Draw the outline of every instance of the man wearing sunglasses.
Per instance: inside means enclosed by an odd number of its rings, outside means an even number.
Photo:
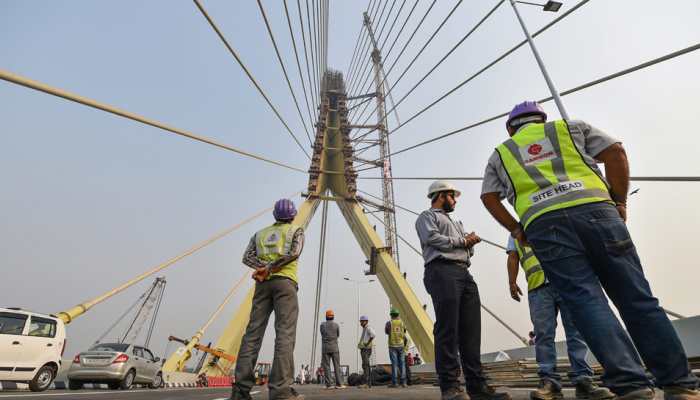
[[[436,317],[434,329],[435,342],[436,366],[443,400],[511,400],[507,393],[498,393],[486,384],[480,360],[481,329],[480,302],[478,287],[468,269],[471,264],[470,258],[474,253],[473,246],[482,240],[473,232],[466,234],[461,222],[452,220],[449,215],[455,208],[460,193],[452,184],[442,181],[435,181],[429,186],[428,197],[431,201],[431,208],[421,213],[416,222],[416,228],[421,244],[425,267],[424,284],[432,299]],[[459,385],[460,365],[465,376],[466,388],[469,395],[465,394]]]

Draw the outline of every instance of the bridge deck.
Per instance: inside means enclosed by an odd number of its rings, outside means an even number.
[[[227,400],[231,390],[227,388],[215,389],[209,388],[207,389],[179,389],[119,391],[99,390],[70,391],[54,390],[38,394],[27,392],[18,392],[0,391],[0,399],[39,400],[48,400],[53,398],[119,400]],[[407,389],[391,389],[384,387],[377,387],[369,389],[350,388],[335,390],[327,390],[315,385],[306,385],[295,388],[309,400],[358,400],[362,399],[375,400],[440,400],[440,393],[436,387],[421,385],[412,386]],[[530,389],[510,389],[509,392],[515,400],[527,400]],[[267,389],[253,391],[253,400],[268,400]],[[573,389],[564,389],[565,399],[574,399]],[[656,400],[663,399],[661,392],[657,391]]]

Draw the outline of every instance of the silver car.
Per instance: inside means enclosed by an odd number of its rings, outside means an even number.
[[[163,386],[162,372],[160,368],[159,358],[154,356],[150,350],[144,347],[123,343],[104,343],[95,345],[87,351],[76,355],[68,372],[69,389],[74,390],[82,389],[84,383],[107,383],[111,389],[119,389],[128,390],[135,384],[145,384],[154,389]]]

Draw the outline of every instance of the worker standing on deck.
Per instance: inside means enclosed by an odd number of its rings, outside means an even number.
[[[625,151],[619,141],[582,121],[547,121],[547,115],[537,102],[524,102],[514,107],[505,125],[511,138],[498,146],[488,161],[483,182],[481,199],[493,217],[523,245],[531,245],[549,281],[561,296],[586,342],[605,370],[602,381],[622,400],[650,400],[654,398],[652,383],[647,377],[639,355],[665,394],[666,400],[700,400],[697,378],[691,374],[686,355],[678,336],[658,301],[652,294],[634,245],[625,224],[627,213],[626,202],[629,184],[629,167]],[[609,307],[605,294],[612,300],[627,328],[627,333]],[[500,201],[506,197],[519,216],[519,223]],[[597,166],[598,161],[604,163],[606,172],[605,178]]]
[[[326,388],[342,388],[346,387],[342,383],[340,364],[338,340],[339,336],[339,326],[334,320],[334,312],[328,309],[325,314],[326,321],[320,325],[320,331],[322,339],[322,367],[325,372],[325,378]],[[335,377],[335,385],[332,384],[330,370],[330,360],[332,360]]]
[[[259,231],[252,237],[243,257],[243,263],[255,270],[253,277],[257,282],[255,288],[250,317],[238,354],[235,372],[235,383],[232,390],[231,400],[251,400],[250,391],[255,383],[254,370],[270,315],[274,310],[275,316],[275,341],[274,356],[268,386],[271,400],[284,399],[304,399],[303,395],[298,395],[290,386],[293,381],[294,366],[293,355],[295,345],[298,311],[297,286],[297,261],[303,249],[304,235],[303,228],[296,226],[292,223],[297,212],[293,202],[288,199],[281,199],[275,203],[273,214],[276,223]]]
[[[460,192],[452,184],[442,181],[435,181],[430,185],[427,196],[431,201],[431,208],[421,213],[415,224],[421,245],[425,268],[424,273],[424,284],[432,299],[436,318],[434,329],[435,343],[435,365],[439,380],[443,400],[498,400],[510,400],[508,393],[498,393],[486,383],[480,359],[481,331],[480,297],[477,285],[468,269],[471,264],[470,258],[474,253],[473,246],[480,242],[480,238],[473,232],[466,235],[461,223],[453,220],[449,215],[455,208]],[[467,396],[460,387],[460,365],[465,377]]]
[[[404,341],[406,333],[405,325],[399,316],[399,311],[395,308],[391,308],[390,313],[391,320],[386,322],[385,327],[385,332],[388,336],[388,340],[389,354],[391,363],[392,379],[392,384],[388,386],[392,388],[397,388],[400,381],[401,387],[407,387],[406,382],[406,376],[404,350]]]
[[[563,398],[560,375],[556,372],[557,362],[557,354],[555,343],[557,316],[561,310],[561,317],[566,337],[567,350],[571,368],[568,375],[571,382],[576,386],[576,399],[599,400],[611,399],[616,396],[606,388],[600,387],[593,382],[593,371],[586,359],[588,348],[575,326],[571,315],[557,292],[548,282],[539,262],[529,246],[520,244],[510,236],[506,251],[508,255],[507,262],[510,296],[519,303],[522,292],[517,283],[518,267],[519,262],[523,269],[527,280],[528,300],[531,320],[535,330],[535,351],[540,381],[539,387],[530,394],[532,400],[554,400]]]
[[[364,383],[359,386],[361,387],[367,387],[371,386],[371,365],[370,361],[372,352],[373,342],[376,335],[373,329],[368,326],[368,317],[364,315],[360,317],[360,324],[362,328],[362,331],[358,345],[362,362],[362,366],[364,379]]]

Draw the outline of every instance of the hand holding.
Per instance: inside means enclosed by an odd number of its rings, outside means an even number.
[[[512,299],[516,301],[520,302],[520,296],[523,295],[523,294],[517,283],[513,282],[511,283],[510,284],[510,294]]]
[[[480,242],[481,242],[481,238],[473,232],[470,233],[464,236],[464,240],[465,246],[466,248],[470,248],[474,246],[476,244]]]
[[[269,269],[265,267],[258,267],[260,268],[256,268],[255,272],[253,273],[252,278],[259,282],[263,282],[268,276],[270,273]]]

